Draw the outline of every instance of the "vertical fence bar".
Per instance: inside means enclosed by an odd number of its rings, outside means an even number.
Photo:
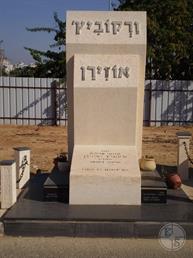
[[[35,81],[35,77],[33,81],[34,91],[34,112],[35,124],[36,126],[36,94]]]
[[[9,102],[10,108],[9,112],[10,120],[10,125],[12,123],[11,116],[12,118],[11,113],[11,90],[12,90],[10,86],[10,77],[8,78],[9,80]]]
[[[48,111],[49,103],[49,94],[48,94],[46,102],[47,104],[47,109]],[[51,92],[51,85],[49,90],[48,88],[48,81],[47,79],[46,88],[47,86],[47,91],[48,93]],[[47,125],[49,123],[50,125],[50,121],[48,120],[47,120]],[[48,118],[48,117],[47,116],[47,118]]]
[[[179,127],[181,124],[181,116],[182,104],[180,100],[180,104],[179,115]],[[180,81],[180,88],[182,91],[182,83]]]
[[[57,90],[57,86],[55,81],[54,80],[51,84],[51,106],[53,107],[52,112],[52,125],[57,125],[57,92],[56,92]]]
[[[29,105],[30,107],[29,94],[29,76],[27,79],[27,100],[28,110],[27,108],[28,116],[27,122],[28,126],[30,123],[29,116],[30,118],[29,113],[30,115],[30,110]]]
[[[59,90],[58,97],[58,111],[59,125],[61,125],[61,96],[62,98],[61,93],[61,84],[58,83],[58,92]]]
[[[4,92],[4,86],[3,88],[3,98],[2,102],[3,106],[2,104],[2,112],[3,110],[2,114],[3,112],[3,116],[4,118],[5,117],[5,113],[4,102],[4,97],[5,99]],[[5,120],[3,117],[3,125],[4,123],[5,125]],[[4,84],[4,76],[3,78],[3,86]]]
[[[175,116],[176,102],[176,98],[175,89],[174,92],[174,99],[173,112],[173,127],[175,124]],[[175,86],[177,85],[174,85],[174,90],[176,87]]]
[[[42,93],[42,84],[43,86],[42,81],[44,79],[40,78],[40,114],[41,120],[40,124],[43,124],[43,121],[42,112],[43,114],[42,105],[43,98]]]
[[[16,110],[16,126],[18,124],[17,115],[18,111],[17,113],[17,85],[16,76],[14,81],[15,87],[15,96]]]
[[[21,93],[22,97],[22,111],[24,109],[24,105],[23,101],[24,103],[23,98],[23,93],[24,89],[23,84],[23,77],[21,80],[22,92],[21,90],[22,94]],[[22,126],[24,124],[23,117],[23,112],[21,113],[22,117]]]
[[[167,98],[167,105],[168,106],[166,107],[169,107],[170,99],[169,95],[170,93],[168,89],[167,93],[168,91]],[[168,112],[169,112],[168,108],[167,108],[167,126],[169,123],[168,119],[169,120]],[[166,88],[167,90],[168,88],[168,82]]]
[[[163,84],[163,80],[161,83],[161,93],[160,91],[161,99],[161,111],[160,116],[162,121],[163,108],[163,89],[164,85]],[[162,124],[162,123],[161,121],[161,126]]]
[[[155,126],[157,126],[157,82],[156,80],[155,89]]]
[[[152,80],[150,80],[149,96],[149,125],[151,125],[151,120],[152,106]]]
[[[186,114],[185,112],[186,116],[185,118],[187,123],[188,123],[188,98],[189,94],[188,87],[188,83],[186,80],[186,87],[187,89],[185,97],[186,97]]]

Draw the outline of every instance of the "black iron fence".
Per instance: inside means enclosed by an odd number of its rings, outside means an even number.
[[[24,78],[4,77],[0,77],[0,124],[38,125],[67,125],[67,106],[66,87],[64,83],[60,83],[58,78]],[[145,81],[144,112],[144,125],[150,126],[173,125],[184,125],[193,123],[193,81],[154,81]]]

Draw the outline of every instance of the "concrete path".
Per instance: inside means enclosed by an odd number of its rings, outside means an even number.
[[[93,238],[57,238],[26,238],[16,237],[18,238],[10,237],[0,237],[0,258],[10,258],[15,257],[19,258],[38,257],[45,258],[43,257],[53,258],[57,257],[58,258],[62,257],[75,258],[91,258],[100,257],[109,258],[118,257],[122,258],[127,257],[137,258],[141,257],[146,258],[162,258],[160,257],[169,258],[178,258],[176,257],[184,258],[188,258],[193,256],[193,240],[186,240],[184,247],[178,251],[167,251],[161,247],[157,239],[127,239]]]

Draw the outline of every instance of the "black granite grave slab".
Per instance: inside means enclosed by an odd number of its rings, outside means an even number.
[[[58,202],[43,202],[43,186],[49,174],[41,174],[34,177],[30,182],[29,186],[24,190],[16,204],[7,212],[3,218],[4,227],[6,235],[47,236],[100,236],[123,237],[157,237],[159,230],[165,223],[172,222],[178,223],[186,228],[188,232],[187,238],[193,238],[193,204],[182,190],[168,190],[168,200],[167,204],[143,204],[140,206],[108,205],[71,205]]]

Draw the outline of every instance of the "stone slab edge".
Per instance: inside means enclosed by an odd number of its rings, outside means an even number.
[[[4,234],[12,236],[40,236],[44,237],[51,236],[59,236],[82,237],[106,237],[129,238],[158,238],[160,229],[169,222],[144,222],[140,221],[136,222],[96,222],[66,221],[58,221],[22,220],[4,220]],[[183,227],[186,233],[186,239],[193,239],[193,223],[183,222],[176,222]]]
[[[4,234],[4,226],[3,222],[0,221],[0,236],[3,236]]]

